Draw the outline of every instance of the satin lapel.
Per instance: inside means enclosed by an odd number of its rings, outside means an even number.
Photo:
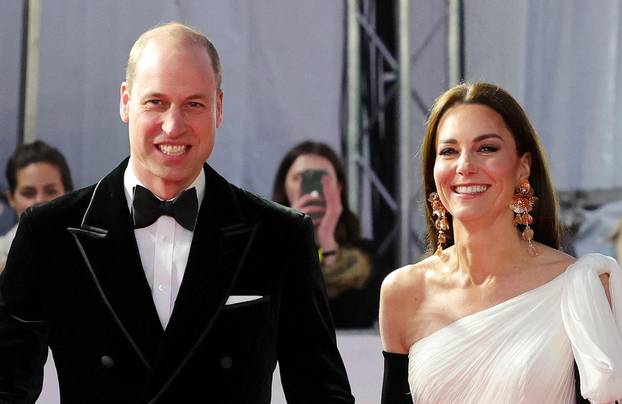
[[[199,214],[184,278],[165,335],[165,343],[157,361],[156,382],[162,392],[166,389],[205,337],[224,306],[242,266],[259,224],[255,223],[247,224],[238,207],[236,198],[230,185],[206,165],[206,193]]]
[[[80,228],[67,229],[73,234],[85,262],[86,270],[89,270],[100,295],[118,326],[145,365],[150,368],[159,341],[163,333],[143,269],[134,235],[132,223],[123,189],[123,175],[126,164],[125,162],[99,183],[95,191]]]

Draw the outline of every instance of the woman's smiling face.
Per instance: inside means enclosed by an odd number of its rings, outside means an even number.
[[[512,213],[508,207],[516,186],[520,178],[529,178],[530,156],[527,152],[522,157],[517,154],[516,142],[501,116],[491,108],[478,104],[460,104],[449,109],[439,122],[436,140],[436,157],[434,165],[434,178],[437,191],[443,204],[452,215],[454,219],[465,223],[484,218],[488,221],[506,216],[511,224]]]

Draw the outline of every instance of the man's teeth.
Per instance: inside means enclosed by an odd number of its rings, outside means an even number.
[[[455,189],[457,193],[464,194],[470,194],[481,193],[487,190],[488,187],[484,185],[473,185],[469,186],[457,186]]]
[[[170,145],[160,144],[158,146],[160,150],[161,151],[165,154],[173,156],[178,156],[182,154],[186,151],[186,145]]]

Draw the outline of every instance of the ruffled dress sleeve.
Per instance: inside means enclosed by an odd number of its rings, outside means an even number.
[[[622,270],[613,258],[598,254],[588,254],[579,259],[567,269],[565,283],[561,301],[561,309],[564,326],[571,342],[573,352],[580,374],[580,388],[582,396],[594,403],[603,404],[622,400]],[[608,272],[611,302],[610,306],[599,276]]]

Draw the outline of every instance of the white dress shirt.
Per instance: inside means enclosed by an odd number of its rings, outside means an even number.
[[[165,330],[171,316],[184,274],[188,259],[193,236],[193,232],[179,225],[173,217],[163,215],[148,227],[134,230],[141,261],[147,281],[151,289],[154,302],[162,326]],[[130,212],[132,212],[133,190],[136,185],[145,186],[135,177],[130,160],[124,174],[124,189]],[[200,208],[205,192],[205,175],[202,169],[200,173],[188,189],[195,186],[198,200],[198,205]]]
[[[6,234],[0,237],[0,272],[5,265],[12,242],[15,237],[18,226],[17,222]]]

